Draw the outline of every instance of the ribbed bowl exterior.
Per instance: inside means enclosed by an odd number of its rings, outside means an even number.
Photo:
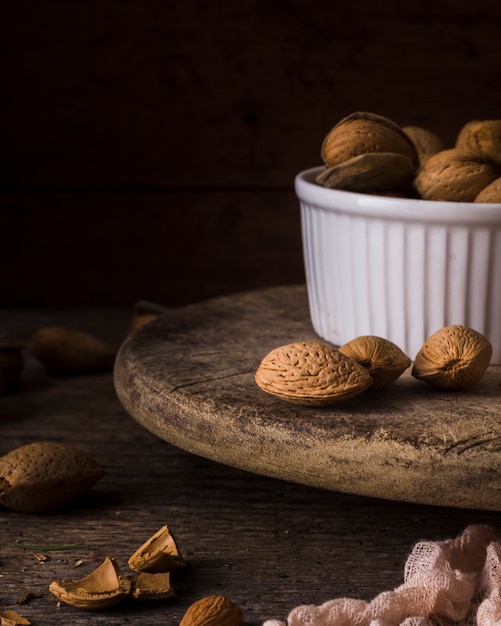
[[[463,324],[483,333],[493,344],[492,364],[501,364],[501,205],[483,205],[431,202],[354,194],[321,188],[313,182],[317,168],[300,174],[296,180],[296,192],[300,200],[305,271],[311,319],[314,329],[323,339],[339,345],[361,335],[377,335],[391,340],[413,359],[427,338],[438,329],[451,324]]]

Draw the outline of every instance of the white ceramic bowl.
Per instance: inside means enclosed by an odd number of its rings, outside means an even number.
[[[295,190],[300,202],[306,279],[311,318],[314,329],[323,339],[339,345],[361,335],[377,335],[393,341],[413,360],[426,339],[437,330],[450,324],[462,324],[481,332],[491,341],[493,348],[491,364],[501,364],[501,204],[441,202],[386,197],[329,189],[315,183],[315,176],[324,168],[318,167],[299,173],[295,180]]]

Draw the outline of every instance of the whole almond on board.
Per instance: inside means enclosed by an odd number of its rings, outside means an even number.
[[[409,137],[413,142],[416,148],[419,159],[421,165],[429,159],[433,155],[446,149],[445,145],[441,138],[433,132],[425,128],[414,126],[404,126],[402,129]]]
[[[132,554],[127,563],[131,569],[138,572],[174,572],[184,567],[185,562],[177,546],[174,538],[167,525],[165,525],[149,538]]]
[[[501,204],[501,176],[488,185],[479,193],[475,199],[475,203],[490,203]]]
[[[57,326],[47,326],[37,330],[32,337],[30,343],[30,348],[35,357],[46,366],[49,372],[65,374],[75,374],[91,372],[113,368],[116,352],[113,348],[93,335],[76,329]]]
[[[103,468],[91,457],[82,451],[66,444],[47,442],[36,442],[19,447],[0,457],[0,504],[17,511],[33,513],[53,509],[66,503],[87,492],[104,474]]]
[[[387,339],[376,336],[367,335],[358,337],[346,343],[339,348],[340,352],[354,359],[367,369],[373,380],[372,390],[380,389],[392,383],[410,366],[411,362],[410,358],[395,344]]]
[[[354,360],[330,346],[314,342],[297,342],[278,347],[266,355],[256,371],[255,378],[257,385],[265,392],[292,403],[309,406],[323,406],[343,401],[362,393],[373,384],[372,378],[365,368]]]
[[[241,626],[243,619],[243,615],[239,606],[234,603],[231,599],[220,595],[211,595],[200,599],[189,607],[181,620],[180,626]]]
[[[325,187],[364,193],[374,193],[397,190],[410,187],[415,173],[415,166],[407,156],[397,153],[379,152],[363,154],[353,157],[339,164],[325,168],[317,177],[316,181]]]
[[[501,167],[501,120],[472,120],[463,126],[459,132],[456,141],[456,148],[467,151],[481,157],[486,157],[492,161],[499,167]]]
[[[79,608],[93,610],[106,608],[115,605],[129,595],[131,588],[131,581],[123,575],[115,559],[107,556],[103,562],[89,575],[79,580],[72,581],[60,580],[53,581],[49,586],[49,590],[53,595],[66,604]]]
[[[473,202],[480,192],[499,176],[499,172],[491,162],[482,160],[468,152],[463,151],[456,148],[452,148],[438,153],[431,157],[423,164],[415,178],[414,185],[417,191],[423,199],[436,201]]]
[[[452,325],[440,329],[428,338],[416,356],[412,371],[412,375],[417,379],[425,381],[435,387],[446,389],[465,389],[481,380],[489,365],[492,354],[492,345],[484,335],[468,327],[461,325]]]
[[[361,154],[382,152],[387,153],[396,153],[404,155],[416,166],[418,165],[418,156],[414,144],[399,126],[391,120],[383,116],[368,112],[355,112],[339,121],[329,132],[323,140],[321,148],[321,156],[326,166],[334,166]]]

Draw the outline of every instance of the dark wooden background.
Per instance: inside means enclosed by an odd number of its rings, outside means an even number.
[[[293,191],[293,177],[301,170],[318,164],[322,137],[340,118],[358,109],[384,114],[401,124],[424,124],[451,143],[460,125],[473,118],[501,118],[501,3],[497,0],[438,0],[374,2],[370,0],[251,0],[241,3],[230,0],[78,0],[5,0],[0,10],[1,82],[0,119],[0,307],[123,306],[143,297],[174,306],[225,293],[304,281],[298,204]]]

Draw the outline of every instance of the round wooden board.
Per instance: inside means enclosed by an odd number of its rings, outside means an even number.
[[[254,374],[262,358],[273,348],[294,341],[318,339],[311,326],[305,286],[269,289],[213,299],[169,312],[135,332],[123,343],[116,361],[114,377],[118,397],[132,417],[163,440],[190,452],[231,466],[268,476],[336,491],[400,501],[501,511],[501,367],[490,367],[482,381],[466,392],[442,392],[412,378],[409,370],[387,389],[367,393],[340,404],[324,408],[295,406],[265,394],[255,385]]]

